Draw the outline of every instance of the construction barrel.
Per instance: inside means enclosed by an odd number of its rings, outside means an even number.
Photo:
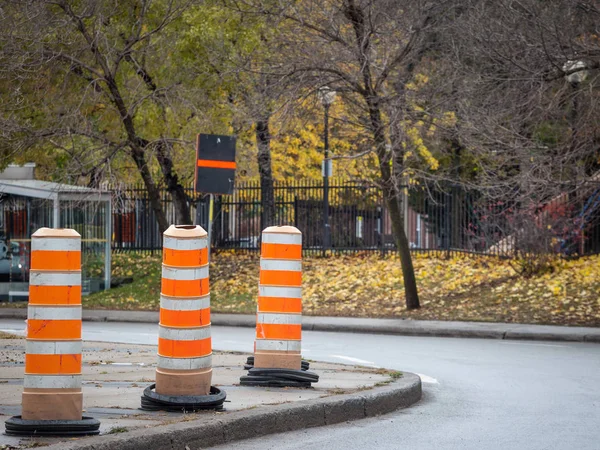
[[[142,408],[150,410],[164,409],[171,410],[220,409],[225,398],[225,393],[211,386],[212,376],[212,351],[210,317],[210,301],[208,247],[208,235],[200,226],[172,226],[165,231],[163,238],[163,255],[158,346],[158,361],[156,373],[156,383],[145,390],[142,399]]]
[[[318,380],[317,376],[306,371],[308,365],[303,363],[301,356],[302,302],[302,234],[297,228],[290,226],[273,226],[265,229],[262,234],[255,346],[254,357],[248,359],[247,366],[250,370],[249,375],[241,378],[241,385],[262,385],[277,386],[304,386]]]
[[[32,234],[31,247],[31,259],[25,366],[22,400],[22,415],[6,422],[6,434],[29,435],[61,435],[98,434],[99,423],[96,419],[82,417],[83,406],[82,381],[82,316],[81,293],[81,237],[75,230],[42,228]],[[46,421],[53,421],[51,426]]]

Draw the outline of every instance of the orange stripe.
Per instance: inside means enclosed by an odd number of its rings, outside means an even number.
[[[51,320],[29,319],[27,322],[27,338],[38,339],[61,340],[81,339],[81,320]]]
[[[198,167],[210,168],[227,169],[236,169],[236,163],[230,161],[208,160],[197,160]]]
[[[301,340],[301,325],[275,324],[265,324],[257,323],[256,334],[256,338],[263,339],[273,339],[296,340]]]
[[[56,251],[36,250],[31,253],[31,270],[54,270],[58,271],[81,270],[81,251]]]
[[[261,270],[260,275],[259,283],[262,285],[291,286],[297,287],[301,286],[302,278],[302,272],[292,271],[279,271]]]
[[[193,267],[206,265],[208,262],[208,250],[207,248],[196,250],[176,250],[167,248],[163,248],[163,263],[170,266],[181,267]]]
[[[266,297],[258,297],[258,312],[271,312],[294,313],[302,313],[302,300],[295,298],[288,298]]]
[[[211,338],[201,339],[203,340],[186,341],[172,340],[161,338],[159,338],[158,347],[158,355],[165,357],[171,357],[190,358],[206,356],[210,354],[212,350]]]
[[[175,280],[164,278],[162,278],[162,283],[161,294],[174,297],[197,297],[205,295],[209,293],[209,280],[208,278],[193,280]]]
[[[35,286],[29,285],[29,305],[81,305],[81,286]]]
[[[77,374],[81,373],[81,354],[25,354],[25,373],[30,374]]]
[[[302,246],[297,244],[279,244],[261,243],[261,257],[265,258],[284,259],[297,260],[301,260],[302,254]]]
[[[163,309],[161,307],[160,312],[160,324],[169,327],[193,327],[210,325],[210,308],[200,310],[184,311],[179,311]]]

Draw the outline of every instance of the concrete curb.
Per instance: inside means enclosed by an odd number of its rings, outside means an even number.
[[[590,342],[600,343],[600,328],[518,324],[513,324],[474,322],[426,321],[399,319],[380,319],[337,317],[303,316],[302,330],[383,334],[411,336],[448,337],[463,338],[481,338],[515,340],[524,340]],[[221,314],[215,314],[212,323],[216,325],[227,326],[255,327],[255,317],[251,315]]]
[[[58,443],[43,448],[50,450],[109,450],[113,449],[126,450],[181,450],[187,446],[191,449],[205,448],[239,440],[270,434],[328,425],[380,415],[410,406],[420,400],[422,391],[421,380],[416,374],[404,373],[402,377],[388,385],[350,394],[339,395],[266,407],[216,415],[212,414],[207,418],[148,429],[140,429],[120,434],[99,436],[76,441]]]
[[[516,340],[559,341],[600,343],[600,328],[559,326],[473,322],[426,321],[399,319],[381,319],[309,316],[303,315],[302,330],[365,333],[418,336],[470,338],[482,338]],[[83,321],[135,322],[150,323],[158,323],[160,313],[156,311],[83,310]],[[216,326],[256,327],[256,315],[228,314],[211,314],[211,323]],[[0,308],[0,318],[10,318],[27,319],[27,310],[23,308]]]

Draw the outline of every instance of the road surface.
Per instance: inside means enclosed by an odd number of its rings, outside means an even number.
[[[400,449],[600,449],[600,345],[581,343],[545,343],[495,340],[416,337],[320,332],[303,332],[303,356],[309,359],[383,367],[414,372],[421,375],[424,389],[423,400],[415,406],[383,417],[328,427],[262,437],[219,447],[239,450],[296,449]],[[150,324],[84,322],[83,339],[110,342],[157,344],[157,326]],[[213,327],[213,345],[214,349],[252,352],[254,331],[248,328]],[[24,320],[0,320],[0,331],[24,331]]]

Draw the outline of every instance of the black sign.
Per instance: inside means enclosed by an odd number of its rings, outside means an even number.
[[[228,194],[232,194],[236,166],[235,159],[235,149],[236,139],[232,136],[211,135],[199,134],[197,138],[195,180],[195,191],[199,193]]]

